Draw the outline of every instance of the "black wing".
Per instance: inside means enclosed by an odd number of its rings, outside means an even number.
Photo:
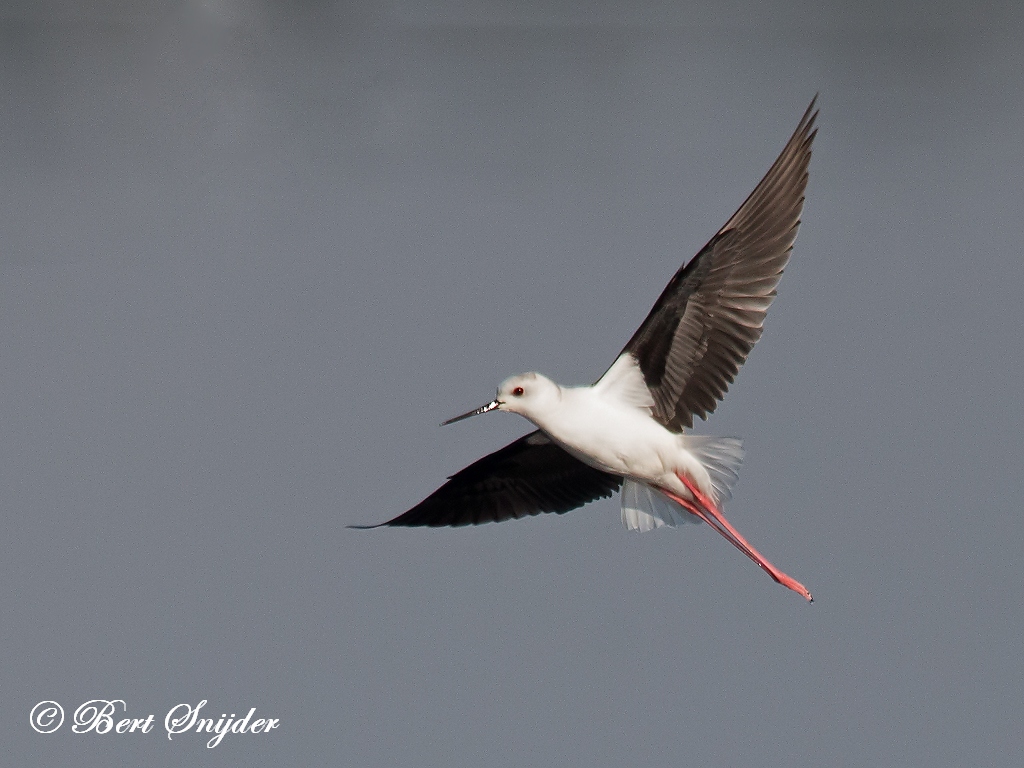
[[[815,96],[781,155],[737,212],[688,264],[676,273],[623,351],[635,355],[655,402],[654,417],[673,432],[692,426],[694,414],[705,420],[723,396],[761,334],[765,314],[776,294],[776,287],[790,256],[800,222],[816,120]]]
[[[461,526],[503,521],[543,513],[563,514],[591,501],[612,496],[622,483],[622,478],[591,467],[566,452],[538,430],[477,461],[454,475],[442,486],[419,504],[398,517],[375,526],[350,526],[357,528],[373,528],[383,526]]]

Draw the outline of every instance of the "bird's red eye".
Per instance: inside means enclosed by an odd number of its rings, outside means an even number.
[[[519,397],[523,395],[524,391],[523,387],[517,387],[513,389],[512,394],[514,396]]]

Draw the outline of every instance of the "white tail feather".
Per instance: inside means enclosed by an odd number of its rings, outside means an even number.
[[[665,526],[673,527],[687,523],[700,523],[699,518],[687,511],[655,489],[641,482],[625,478],[621,494],[621,519],[626,529],[644,532]]]
[[[715,491],[715,501],[720,505],[731,498],[731,489],[738,478],[738,471],[743,459],[744,453],[741,440],[737,438],[687,434],[683,436],[684,445],[701,463],[707,469]]]

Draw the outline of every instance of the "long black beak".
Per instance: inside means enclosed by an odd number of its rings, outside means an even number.
[[[497,409],[502,403],[496,399],[485,405],[463,414],[452,418],[442,422],[441,426],[449,425],[476,415],[485,413]]]

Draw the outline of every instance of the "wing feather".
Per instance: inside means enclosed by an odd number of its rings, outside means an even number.
[[[675,432],[692,426],[694,415],[704,419],[713,412],[762,333],[765,314],[776,295],[776,286],[789,259],[799,226],[817,115],[814,98],[782,153],[744,203],[698,254],[676,273],[624,350],[636,358],[655,402],[654,417]]]
[[[538,430],[475,462],[454,475],[436,491],[410,510],[387,522],[371,526],[350,526],[357,528],[373,528],[383,526],[436,527],[475,525],[546,513],[562,514],[591,501],[612,496],[621,485],[622,479],[583,463],[552,442]]]

